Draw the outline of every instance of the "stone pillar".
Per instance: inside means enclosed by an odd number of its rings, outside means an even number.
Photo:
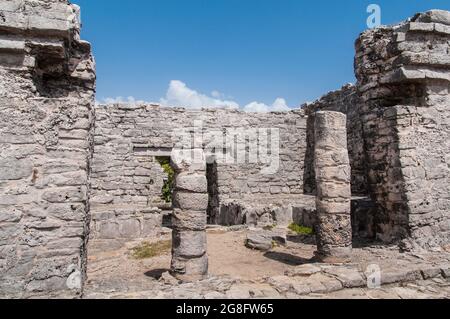
[[[347,147],[346,115],[338,112],[323,111],[315,113],[315,145],[314,162],[317,192],[316,201],[318,222],[316,232],[318,249],[317,254],[318,259],[324,262],[337,263],[349,261],[352,247],[351,206],[351,172]]]
[[[208,268],[207,245],[206,236],[207,214],[208,200],[206,170],[206,161],[204,153],[202,149],[184,149],[173,151],[171,160],[173,169],[175,170],[175,180],[173,200],[173,206],[174,210],[172,219],[173,229],[173,233],[171,273],[178,278],[184,281],[190,281],[201,280],[207,276]]]

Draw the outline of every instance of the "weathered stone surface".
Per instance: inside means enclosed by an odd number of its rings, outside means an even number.
[[[347,148],[346,117],[343,113],[324,111],[320,111],[315,114],[315,159],[314,163],[315,169],[317,195],[316,199],[317,219],[316,235],[318,246],[318,251],[317,256],[324,261],[328,261],[332,260],[336,262],[340,261],[344,262],[349,260],[352,245],[351,208],[351,195],[349,158],[339,156],[333,157],[334,152],[339,154],[345,152]],[[336,172],[340,170],[345,172],[339,176]],[[325,157],[321,155],[328,153],[331,157]]]
[[[351,225],[351,219],[349,214],[318,214],[317,217],[319,227],[317,227],[317,236],[321,238],[321,242],[325,243],[321,249],[328,249],[327,246],[334,247],[351,247],[352,234]]]
[[[280,228],[276,228],[271,231],[272,240],[276,245],[280,245],[284,246],[287,245],[287,233],[286,229]]]
[[[414,21],[428,23],[440,23],[448,25],[450,25],[450,12],[442,10],[431,10],[424,13],[421,13],[417,15],[417,16],[413,18]]]
[[[449,279],[450,277],[450,266],[446,265],[448,266],[445,266],[441,267],[441,273],[443,277]]]
[[[422,268],[421,271],[422,276],[425,280],[435,278],[440,276],[441,274],[441,269],[438,267],[425,267],[427,268]]]
[[[273,245],[272,233],[267,231],[260,230],[258,231],[254,231],[250,232],[247,236],[246,243],[245,243],[247,247],[251,249],[255,249],[263,251],[267,251],[271,249],[272,249]]]
[[[309,277],[310,276],[314,274],[319,273],[322,271],[321,267],[315,265],[309,264],[304,264],[306,265],[302,265],[298,266],[293,270],[286,273],[286,275],[291,276]]]
[[[294,277],[280,276],[272,277],[268,279],[268,283],[281,293],[287,293],[291,292],[298,296],[302,296],[307,295],[313,293],[328,293],[336,291],[343,289],[342,283],[337,279],[333,278],[333,277],[318,273],[315,273],[310,276],[306,277]]]
[[[254,298],[258,299],[275,298],[280,298],[280,294],[273,288],[266,284],[253,284],[245,283],[243,284],[236,284],[231,287],[226,293],[226,297],[229,299],[247,299]]]
[[[206,160],[204,152],[202,149],[173,149],[171,156],[171,164],[173,168],[177,171],[181,172],[190,171],[206,171]]]
[[[159,280],[161,282],[166,285],[174,286],[178,284],[179,282],[179,280],[178,280],[174,277],[168,272],[164,272]]]
[[[353,268],[341,267],[332,267],[334,268],[325,269],[324,272],[333,276],[341,282],[344,287],[349,288],[363,287],[367,285],[367,282],[363,274],[358,270]]]
[[[382,269],[381,276],[381,282],[383,285],[392,283],[405,282],[409,282],[421,279],[422,277],[420,270],[415,268],[411,269],[405,268],[389,268],[385,269]]]
[[[120,223],[119,226],[119,234],[115,234],[116,238],[118,237],[125,238],[134,238],[135,234],[139,234],[141,229],[141,226],[139,220],[135,219],[128,219],[130,220],[125,220]]]
[[[2,253],[0,259],[0,290],[16,297],[45,296],[62,296],[72,298],[80,296],[86,271],[86,243],[89,231],[88,226],[89,170],[92,151],[95,91],[95,66],[89,44],[80,39],[79,8],[64,0],[4,1],[0,2],[0,27],[2,31],[0,42],[0,200],[1,209],[0,247],[5,239],[16,241],[6,255]],[[3,261],[11,271],[4,272]]]
[[[0,180],[18,180],[31,177],[32,171],[32,167],[30,159],[24,160],[19,160],[11,158],[6,158],[4,159],[0,159]]]
[[[449,21],[449,12],[438,10],[417,14],[410,22],[383,29],[366,31],[358,39],[356,48],[357,54],[355,61],[358,91],[361,97],[361,102],[358,107],[364,133],[363,143],[366,149],[365,153],[368,181],[372,198],[376,200],[378,211],[376,220],[377,238],[387,242],[409,241],[408,249],[436,247],[446,243],[450,237],[447,231],[441,231],[441,224],[448,224],[448,207],[438,207],[439,198],[448,196],[447,186],[449,173],[443,171],[441,166],[446,160],[440,146],[445,144],[448,136],[447,116],[440,112],[448,103],[448,84],[450,80],[447,65],[448,36],[445,31]],[[442,47],[425,45],[429,41],[434,42],[438,37]],[[441,218],[425,217],[430,211],[446,217]],[[422,91],[417,94],[412,94],[419,86]]]
[[[207,193],[191,193],[187,192],[175,191],[173,198],[173,206],[183,210],[206,211],[208,204],[209,198]]]
[[[206,193],[207,191],[207,180],[205,175],[193,175],[186,173],[181,173],[177,178],[175,186],[175,189],[183,191],[185,191],[197,193]]]
[[[208,258],[206,254],[198,258],[191,258],[187,259],[179,258],[172,258],[172,263],[171,265],[172,273],[175,274],[175,277],[183,281],[195,281],[199,280],[204,279],[208,272]]]
[[[204,154],[202,150],[193,150],[190,152],[185,150],[173,152],[172,163],[176,171],[175,180],[176,190],[173,197],[173,202],[174,212],[172,217],[173,221],[172,244],[172,252],[171,273],[179,279],[187,281],[203,279],[207,275],[208,267],[206,229],[207,217],[206,210],[208,206],[208,197],[205,172],[198,168],[206,166]]]
[[[175,209],[172,215],[172,225],[176,228],[182,230],[186,230],[205,231],[207,222],[207,217],[204,211],[186,211],[178,209]]]
[[[293,286],[293,282],[291,277],[285,276],[274,276],[276,277],[271,277],[268,279],[268,283],[274,287],[277,291],[281,293],[285,293],[291,290]],[[304,294],[311,292],[309,291]]]
[[[187,258],[202,257],[206,252],[206,231],[173,231],[173,255],[182,257]]]

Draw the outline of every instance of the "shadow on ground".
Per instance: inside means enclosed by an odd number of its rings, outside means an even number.
[[[155,270],[151,270],[145,273],[145,276],[150,277],[154,279],[159,280],[161,278],[162,274],[169,271],[168,269],[153,269]]]
[[[264,254],[264,257],[268,258],[275,261],[283,263],[290,266],[297,266],[305,264],[314,263],[314,259],[308,259],[296,256],[291,254],[280,252],[268,252]]]
[[[288,241],[293,243],[309,245],[315,245],[316,243],[316,241],[315,236],[311,235],[288,235],[287,238]]]

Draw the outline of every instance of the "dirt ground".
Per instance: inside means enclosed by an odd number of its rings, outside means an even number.
[[[287,247],[277,247],[266,253],[245,248],[246,231],[230,232],[211,229],[208,233],[208,245],[209,273],[213,276],[228,276],[245,280],[254,280],[279,275],[283,275],[286,271],[308,262],[313,256],[315,249],[315,245],[301,244],[290,241]],[[160,256],[139,260],[132,257],[132,249],[140,244],[140,242],[130,242],[120,249],[114,251],[100,252],[88,258],[88,281],[106,281],[120,278],[124,280],[129,279],[133,281],[140,280],[158,279],[162,273],[169,270],[171,257],[170,250]],[[171,237],[167,235],[160,240],[166,240]]]
[[[296,266],[307,263],[313,256],[316,248],[314,245],[300,244],[290,241],[287,247],[276,247],[271,251],[266,253],[246,248],[245,246],[246,232],[229,232],[221,234],[208,233],[208,250],[210,266],[210,273],[214,275],[228,275],[242,279],[253,280],[266,277],[270,277],[283,274]]]
[[[450,254],[446,252],[423,254],[416,253],[400,254],[396,246],[391,247],[371,245],[358,247],[353,250],[352,264],[347,265],[353,269],[351,275],[345,267],[338,269],[341,274],[328,276],[323,272],[308,279],[291,275],[300,267],[331,267],[326,265],[314,264],[313,258],[316,247],[311,238],[288,236],[287,245],[273,248],[269,253],[245,248],[245,241],[248,230],[230,231],[230,229],[217,228],[208,230],[209,277],[197,283],[175,284],[164,277],[160,280],[163,274],[169,271],[171,259],[170,246],[166,245],[164,252],[156,257],[137,260],[133,255],[133,248],[140,246],[142,241],[129,242],[119,249],[108,251],[100,251],[92,252],[88,259],[88,276],[84,297],[89,298],[220,298],[248,298],[252,297],[269,298],[447,298],[450,294],[450,285],[448,280],[439,277],[441,270],[437,269],[439,273],[435,273],[436,265],[445,264],[442,269],[448,272]],[[336,279],[337,275],[342,281],[350,280],[350,285],[357,271],[364,273],[369,265],[375,265],[382,268],[387,280],[400,282],[379,290],[355,289],[345,289],[341,292],[342,287]],[[416,268],[421,269],[431,277],[424,281],[414,279],[406,283],[403,279]],[[306,286],[313,291],[321,291],[319,295],[312,293],[304,295],[301,288]],[[170,230],[159,238],[157,242],[170,240]],[[292,285],[298,288],[292,293]]]

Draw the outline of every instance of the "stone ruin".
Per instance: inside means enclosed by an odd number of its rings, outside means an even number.
[[[99,105],[95,103],[95,67],[90,44],[80,39],[80,9],[65,0],[0,0],[0,296],[14,297],[37,296],[81,296],[86,279],[87,256],[100,251],[116,248],[131,240],[158,236],[162,228],[170,224],[173,229],[172,273],[182,279],[197,280],[207,276],[206,224],[243,225],[260,228],[273,225],[288,225],[293,222],[317,229],[318,256],[322,261],[344,262],[350,257],[353,240],[376,241],[385,245],[398,244],[403,251],[421,249],[432,250],[450,243],[450,12],[435,10],[419,14],[398,25],[374,29],[362,33],[356,43],[355,72],[358,81],[290,112],[251,114],[235,110],[219,109],[192,110],[147,104],[128,105],[124,104]],[[161,190],[169,178],[158,161],[162,158],[170,160],[176,172],[172,204],[161,199]],[[258,161],[235,158],[263,140],[272,146],[257,149]],[[196,134],[201,135],[201,143],[182,150],[175,149],[182,140]],[[192,162],[186,152],[197,155],[201,162]],[[216,141],[231,141],[231,151]],[[223,158],[237,159],[233,164]]]

